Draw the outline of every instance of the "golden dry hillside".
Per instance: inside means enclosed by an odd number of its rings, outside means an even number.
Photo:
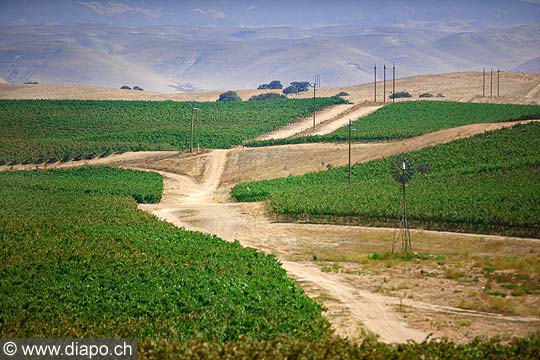
[[[482,98],[482,72],[462,72],[409,77],[396,80],[396,91],[408,91],[413,97],[408,100],[418,100],[421,93],[429,93],[435,96],[429,99],[469,102],[490,102],[540,104],[540,74],[519,73],[507,72],[501,73],[499,81],[500,97],[496,98],[497,90],[497,74],[494,72],[492,87],[493,97],[489,98],[490,90],[490,74],[486,73],[486,97]],[[188,93],[165,94],[143,91],[134,91],[84,85],[62,84],[50,84],[22,85],[0,84],[0,99],[75,99],[98,100],[142,100],[161,101],[165,100],[184,101],[216,101],[221,91],[198,92]],[[317,91],[318,96],[332,96],[341,91],[349,93],[348,99],[355,103],[374,100],[374,87],[372,82],[360,85],[340,88],[322,88]],[[236,90],[242,99],[246,100],[255,95],[268,92],[268,90]],[[383,84],[381,80],[377,85],[377,101],[382,103],[384,90]],[[391,78],[386,85],[387,102],[392,89]],[[314,94],[310,91],[299,95],[292,96],[301,98],[310,97]],[[444,97],[436,97],[440,93]]]

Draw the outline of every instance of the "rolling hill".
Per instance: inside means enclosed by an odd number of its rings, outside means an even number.
[[[414,96],[408,100],[418,100],[420,94],[427,92],[434,95],[433,100],[511,103],[524,104],[540,104],[540,74],[516,73],[509,72],[501,73],[500,84],[500,97],[481,97],[482,91],[482,72],[464,72],[443,74],[423,75],[403,78],[396,80],[396,91],[408,91]],[[14,85],[0,84],[0,99],[69,99],[92,100],[135,100],[158,101],[170,100],[177,101],[216,101],[222,91],[190,92],[171,94],[164,94],[147,91],[133,91],[86,85],[62,84],[40,84],[34,85]],[[373,82],[346,87],[334,88],[323,87],[317,91],[317,96],[328,97],[333,96],[342,90],[350,94],[346,99],[356,103],[373,100]],[[268,92],[268,90],[241,89],[236,91],[243,100],[247,100],[253,96]],[[382,81],[378,81],[378,101],[382,101],[383,89]],[[312,97],[312,91],[292,96],[298,98]],[[386,96],[390,95],[391,82],[388,82]],[[486,88],[489,95],[489,80]],[[435,97],[440,93],[444,97]]]
[[[316,72],[321,74],[324,87],[339,87],[371,81],[373,77],[373,65],[396,62],[398,77],[435,73],[478,70],[493,67],[508,70],[525,63],[527,71],[540,72],[534,59],[540,56],[540,26],[534,25],[516,27],[511,29],[459,32],[454,30],[388,26],[371,27],[353,26],[330,26],[308,29],[300,29],[288,26],[252,28],[232,27],[191,27],[157,26],[135,28],[89,25],[37,25],[33,26],[0,26],[0,74],[4,79],[18,83],[27,82],[88,84],[118,88],[123,85],[140,85],[146,90],[168,93],[199,90],[256,88],[260,84],[278,78],[284,83],[301,80],[310,80]]]

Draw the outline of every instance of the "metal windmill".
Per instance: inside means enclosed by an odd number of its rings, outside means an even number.
[[[395,230],[392,245],[392,254],[394,254],[397,239],[401,239],[402,245],[402,251],[406,253],[411,251],[411,238],[408,226],[407,213],[406,190],[406,184],[411,180],[414,175],[414,169],[412,160],[405,157],[401,157],[394,160],[391,165],[391,173],[394,180],[401,184],[402,192],[402,197],[399,217],[400,221],[399,229]]]

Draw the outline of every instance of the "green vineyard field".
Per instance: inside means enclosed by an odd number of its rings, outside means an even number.
[[[368,336],[360,345],[332,335],[328,322],[322,318],[320,306],[305,296],[272,257],[208,235],[180,230],[137,209],[135,199],[153,203],[161,198],[162,180],[158,174],[100,167],[67,170],[0,173],[0,337],[135,337],[138,343],[138,359],[226,359],[246,358],[275,359],[409,359],[419,357],[443,359],[536,359],[540,348],[540,337],[535,336],[504,342],[493,340],[458,345],[443,339],[395,346],[378,342],[374,336]]]
[[[62,171],[0,172],[0,337],[133,337],[141,341],[168,340],[176,343],[195,339],[221,342],[238,339],[241,334],[253,339],[269,340],[283,333],[294,339],[319,339],[328,334],[329,323],[321,317],[321,307],[306,296],[285,273],[275,258],[209,235],[181,230],[138,209],[134,197],[150,203],[161,198],[162,180],[158,174],[101,167]]]
[[[183,102],[50,100],[0,100],[0,165],[12,163],[38,163],[103,156],[116,152],[151,150],[180,150],[189,148],[191,123],[191,103]],[[194,145],[204,148],[228,148],[264,133],[272,131],[293,121],[310,115],[313,110],[313,101],[308,99],[292,99],[263,102],[249,101],[243,102],[197,103]],[[345,102],[340,98],[318,98],[316,106],[318,110],[330,105]]]
[[[408,187],[409,220],[414,227],[441,230],[464,231],[536,237],[540,237],[540,123],[532,123],[456,141],[407,154],[417,165],[429,164],[431,174],[417,174]],[[252,201],[269,200],[273,212],[282,220],[355,223],[376,226],[395,226],[400,200],[400,189],[388,173],[393,157],[352,166],[353,185],[347,186],[347,168],[341,167],[300,176],[241,184],[232,189],[232,195],[240,201]]]
[[[369,142],[394,140],[413,137],[440,130],[476,123],[490,123],[534,119],[540,119],[540,106],[536,105],[494,104],[465,103],[432,101],[414,101],[391,104],[382,108],[366,117],[354,122],[351,137],[353,141]],[[321,142],[336,142],[348,140],[348,127],[343,127],[327,135],[315,136],[307,136],[295,138],[255,141],[249,142],[246,146],[261,146],[300,143]]]

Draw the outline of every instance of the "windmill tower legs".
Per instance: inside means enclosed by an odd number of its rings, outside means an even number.
[[[407,211],[406,190],[406,186],[403,182],[402,187],[402,198],[399,217],[400,221],[399,228],[395,230],[392,243],[392,254],[394,254],[396,250],[396,241],[401,239],[401,249],[404,254],[412,250],[412,246],[410,232],[408,226]]]

